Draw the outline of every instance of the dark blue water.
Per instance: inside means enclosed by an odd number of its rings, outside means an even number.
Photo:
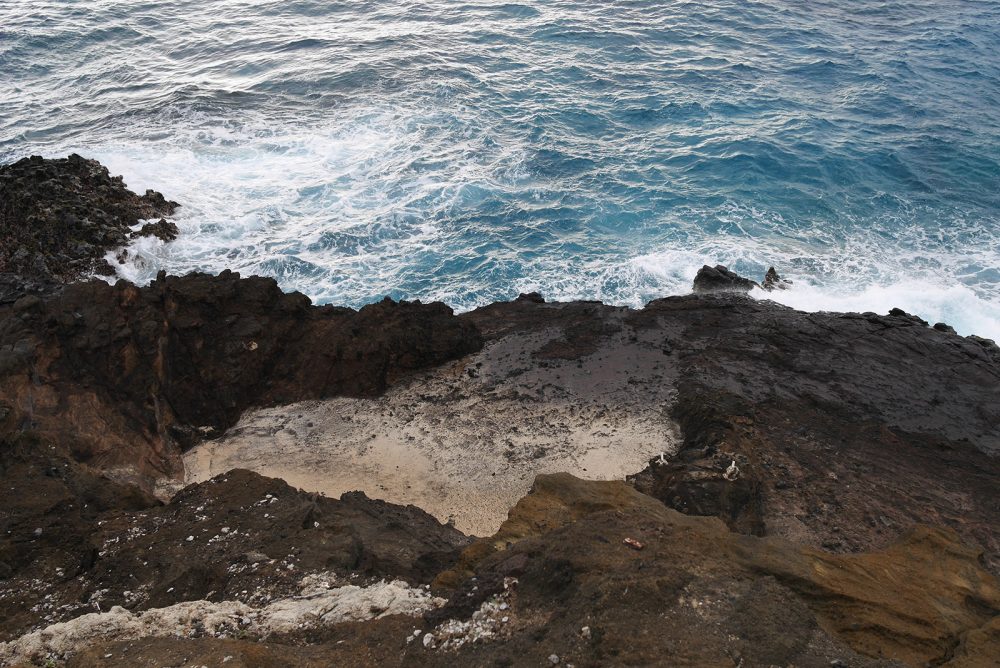
[[[554,298],[587,298],[636,305],[657,296],[686,292],[699,265],[720,262],[755,276],[772,264],[796,283],[780,300],[806,309],[887,309],[895,305],[970,332],[1000,337],[1000,1],[532,2],[521,3],[174,0],[167,2],[25,0],[0,4],[0,161],[35,153],[53,156],[75,151],[102,159],[134,189],[155,188],[184,204],[181,239],[169,245],[145,241],[121,274],[142,281],[156,272],[229,268],[268,275],[319,300],[358,305],[383,296],[442,300],[463,309],[535,288]]]

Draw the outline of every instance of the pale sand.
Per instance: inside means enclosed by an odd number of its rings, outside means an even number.
[[[643,468],[649,459],[663,452],[672,455],[679,440],[676,425],[667,417],[674,398],[675,371],[659,342],[630,331],[615,335],[599,350],[581,361],[535,360],[531,355],[554,336],[555,332],[509,336],[456,363],[416,376],[377,399],[339,398],[250,411],[220,439],[202,444],[185,455],[187,483],[202,481],[235,468],[247,468],[331,497],[353,489],[393,503],[417,505],[469,535],[493,535],[512,505],[527,492],[536,474],[565,471],[587,479],[620,479]]]

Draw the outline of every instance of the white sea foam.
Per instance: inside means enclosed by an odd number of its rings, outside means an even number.
[[[515,139],[497,143],[491,130],[477,125],[478,116],[458,107],[430,112],[371,107],[321,126],[268,129],[268,121],[203,127],[190,118],[168,143],[126,143],[89,150],[138,192],[152,187],[183,203],[175,219],[182,233],[176,242],[141,239],[130,248],[130,260],[118,267],[120,276],[143,284],[162,268],[173,274],[226,269],[275,277],[285,290],[299,290],[318,301],[357,305],[387,295],[448,302],[460,311],[535,289],[554,300],[591,299],[637,307],[656,297],[687,293],[701,265],[721,263],[758,280],[771,264],[796,283],[791,291],[756,295],[807,311],[887,311],[895,306],[934,322],[945,321],[960,332],[1000,339],[1000,300],[996,233],[961,219],[941,224],[938,234],[890,221],[855,226],[841,238],[821,226],[795,228],[775,214],[732,203],[714,211],[680,210],[657,224],[678,231],[678,240],[634,255],[597,247],[564,254],[556,244],[526,261],[517,245],[479,252],[476,233],[456,223],[486,197],[509,195],[544,206],[560,201],[559,185],[532,175],[526,164],[527,149]],[[444,271],[440,268],[455,259],[493,263],[489,272]],[[701,228],[705,220],[715,220],[719,227],[711,234]]]
[[[368,109],[322,127],[268,130],[266,120],[255,126],[180,129],[169,143],[107,145],[89,151],[137,192],[152,187],[183,203],[175,218],[182,234],[170,245],[147,239],[132,245],[127,263],[118,266],[119,276],[143,284],[162,268],[175,275],[197,270],[215,272],[225,269],[276,277],[285,289],[298,289],[321,301],[356,302],[398,289],[402,272],[418,273],[424,256],[435,253],[443,235],[437,221],[463,206],[479,192],[513,187],[519,177],[523,151],[516,142],[498,143],[459,109],[438,111]]]
[[[950,325],[963,335],[975,334],[1000,341],[1000,306],[985,300],[968,287],[956,284],[948,285],[935,284],[926,280],[906,280],[888,285],[869,285],[860,290],[813,285],[800,279],[791,290],[768,292],[753,290],[752,295],[758,298],[770,299],[803,311],[852,311],[885,314],[892,308],[899,308],[923,318],[931,324],[942,322]]]
[[[719,263],[758,279],[770,264],[796,281],[796,290],[778,297],[804,308],[875,309],[898,306],[932,320],[947,320],[961,331],[996,337],[1000,291],[1000,203],[996,191],[997,76],[992,64],[994,11],[956,11],[949,3],[924,3],[918,8],[884,3],[846,32],[841,20],[764,2],[679,12],[673,3],[550,3],[526,13],[474,2],[455,13],[448,3],[291,3],[274,1],[242,3],[236,16],[209,3],[99,3],[83,14],[66,2],[0,2],[4,65],[11,81],[0,104],[0,153],[4,161],[35,153],[61,157],[72,151],[98,157],[136,189],[154,188],[184,205],[177,217],[182,236],[171,244],[141,240],[119,272],[141,284],[163,269],[171,273],[231,270],[269,276],[320,301],[357,306],[384,296],[441,300],[463,310],[531,288],[557,299],[595,299],[636,306],[656,297],[687,292],[698,266]],[[816,54],[796,47],[801,34],[815,35],[829,52],[817,67]],[[905,23],[889,42],[883,29],[903,14]],[[930,27],[953,36],[953,41],[926,40]],[[909,76],[910,66],[926,68],[934,77]],[[781,30],[750,30],[776,19]],[[707,30],[719,39],[689,39]]]
[[[902,267],[877,273],[878,259],[873,257],[866,276],[849,270],[820,276],[825,282],[814,275],[786,271],[781,268],[803,263],[798,258],[782,257],[769,248],[731,247],[727,244],[713,245],[710,241],[701,250],[668,249],[612,264],[595,261],[590,263],[555,262],[540,267],[538,273],[515,284],[520,291],[537,290],[554,300],[597,299],[610,303],[639,307],[653,297],[690,293],[694,277],[703,265],[750,266],[743,273],[760,282],[766,267],[776,265],[784,276],[794,282],[791,289],[771,292],[755,289],[750,296],[774,301],[803,311],[871,312],[885,314],[894,307],[921,317],[931,323],[944,322],[963,335],[975,334],[1000,341],[1000,304],[951,276],[918,274],[911,278],[898,278],[907,275]],[[863,259],[855,257],[850,265],[864,265]],[[825,263],[836,264],[835,258],[820,258]]]

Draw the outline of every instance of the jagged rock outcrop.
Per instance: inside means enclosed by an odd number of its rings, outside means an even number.
[[[694,295],[656,300],[639,311],[591,302],[548,303],[536,292],[457,316],[445,305],[384,301],[358,310],[313,306],[303,295],[282,293],[273,280],[235,275],[160,277],[150,285],[60,282],[99,270],[106,249],[126,243],[136,220],[165,215],[175,206],[153,192],[139,198],[91,161],[74,156],[64,162],[31,159],[0,169],[1,263],[0,277],[0,641],[111,606],[124,607],[87,623],[135,625],[128,634],[98,633],[67,651],[74,666],[165,665],[616,665],[985,666],[1000,654],[1000,347],[895,309],[887,315],[803,313],[744,295],[758,285],[720,266],[699,271]],[[381,416],[392,417],[403,452],[419,439],[441,444],[440,431],[455,425],[495,440],[507,462],[543,462],[553,442],[573,457],[575,439],[604,439],[623,452],[644,438],[637,472],[626,482],[586,482],[564,474],[541,476],[493,537],[473,541],[418,509],[350,493],[335,501],[241,469],[186,488],[165,504],[149,491],[180,473],[180,452],[233,426],[245,409],[334,396],[375,397],[400,380],[407,392],[383,395],[376,416],[355,420],[363,401],[324,424],[362,424],[362,449],[386,446]],[[401,584],[398,591],[421,603],[393,616],[391,606],[299,625],[298,591],[309,574],[329,574],[380,592],[379,578],[434,584],[433,593]],[[459,406],[482,411],[477,392],[504,403],[503,428],[519,431],[515,442],[459,413]],[[140,637],[159,618],[173,620],[187,637]],[[276,599],[298,610],[277,627],[265,622]],[[299,438],[311,418],[301,416],[282,422],[282,439]],[[17,253],[18,239],[38,229],[33,258]],[[167,241],[177,230],[166,220],[142,228]],[[578,465],[589,476],[608,451],[597,448]],[[617,412],[579,401],[614,395]],[[489,472],[455,468],[453,477],[495,478]],[[788,287],[772,268],[761,288]],[[205,625],[215,610],[233,624]],[[49,647],[44,631],[25,646]]]
[[[6,408],[5,433],[28,429],[66,448],[79,461],[145,484],[178,474],[180,450],[233,424],[245,408],[334,395],[375,395],[403,374],[472,352],[482,344],[473,326],[454,317],[447,305],[384,301],[359,310],[312,306],[304,295],[282,293],[272,279],[241,277],[225,271],[219,276],[160,277],[145,288],[121,282],[114,286],[99,282],[71,284],[54,297],[25,296],[11,305],[0,305],[0,401]]]
[[[736,531],[756,535],[777,535],[844,553],[881,548],[912,524],[925,523],[952,528],[968,541],[985,547],[989,568],[1000,572],[1000,491],[1000,367],[988,343],[929,328],[904,315],[802,313],[776,304],[723,295],[668,297],[636,312],[597,304],[540,304],[517,302],[491,305],[460,317],[472,320],[489,342],[505,336],[543,330],[563,333],[535,355],[540,365],[552,354],[564,359],[582,358],[613,341],[635,339],[661,349],[664,382],[676,383],[676,402],[664,407],[676,420],[684,436],[678,452],[664,461],[653,459],[645,470],[632,478],[637,488],[686,513],[718,516]],[[740,473],[730,481],[723,475],[735,459]]]
[[[1000,582],[978,564],[979,551],[963,545],[953,532],[916,526],[883,551],[841,557],[779,539],[759,539],[734,533],[716,519],[685,516],[660,505],[621,482],[587,482],[562,474],[538,477],[533,492],[519,503],[497,535],[466,550],[480,582],[488,583],[512,574],[518,578],[515,619],[549,619],[543,642],[537,642],[536,627],[515,625],[505,649],[514,656],[531,657],[540,665],[551,652],[576,665],[655,665],[665,655],[678,665],[724,665],[727,660],[754,665],[829,665],[836,659],[853,666],[886,665],[874,657],[892,658],[910,666],[947,661],[971,633],[974,646],[980,634],[988,634],[1000,604]],[[589,627],[588,638],[581,638],[580,628]]]
[[[130,228],[142,220],[172,215],[179,205],[151,189],[141,196],[127,189],[120,176],[112,177],[106,168],[96,161],[74,154],[64,159],[45,159],[36,155],[0,167],[0,275],[5,274],[17,289],[0,291],[0,297],[10,299],[20,294],[94,274],[114,275],[114,271],[104,258],[107,252],[124,245],[135,236],[154,235],[167,241],[176,236],[176,225],[164,220],[133,233]]]
[[[768,269],[761,283],[743,277],[722,265],[710,266],[704,265],[697,273],[693,283],[693,292],[701,294],[714,293],[746,293],[756,287],[768,292],[788,289],[792,286],[792,282],[781,277],[773,266]]]
[[[764,279],[761,284],[761,288],[766,291],[783,290],[789,289],[792,285],[792,282],[783,278],[779,275],[774,267],[770,267],[765,274]]]
[[[745,278],[731,271],[723,265],[712,267],[705,265],[698,271],[693,283],[693,292],[698,293],[724,293],[728,292],[739,293],[746,293],[756,287],[761,287],[756,282]]]
[[[994,607],[987,570],[997,568],[998,466],[998,368],[987,344],[924,326],[908,316],[807,314],[738,296],[695,296],[658,300],[639,312],[595,303],[554,304],[521,300],[443,319],[490,342],[546,331],[531,358],[542,368],[561,369],[591,355],[607,356],[619,340],[657,353],[662,381],[675,385],[676,399],[663,407],[679,424],[683,437],[678,454],[655,460],[632,480],[642,497],[624,485],[598,487],[566,482],[548,490],[544,477],[493,541],[478,541],[436,582],[453,600],[423,621],[387,619],[344,625],[253,645],[213,639],[128,641],[129,652],[163,658],[198,651],[205,661],[220,650],[255,657],[249,665],[278,665],[292,655],[303,665],[482,663],[556,654],[576,664],[654,663],[666,652],[708,665],[738,652],[748,664],[794,660],[803,666],[844,656],[849,665],[894,665],[874,658],[880,652],[908,663],[987,656],[995,644]],[[495,599],[510,576],[520,580],[507,602],[511,627],[496,620],[492,638],[440,653],[406,640],[413,627],[463,628],[473,611]],[[230,276],[159,280],[145,295],[165,294],[173,303],[201,304],[166,287],[211,291],[226,285],[234,305],[275,288]],[[171,578],[173,590],[187,596],[208,596],[220,576],[208,572]],[[915,621],[879,592],[897,591],[909,578],[932,585],[902,599],[922,616]],[[282,365],[272,363],[257,386],[260,396],[281,402]],[[126,644],[111,644],[80,654],[77,665],[106,665],[104,653],[119,657]],[[170,516],[176,534],[199,535],[201,520],[181,514]],[[377,373],[355,392],[374,392],[390,378],[361,365],[355,373]],[[947,578],[961,576],[966,595],[961,611]],[[628,373],[630,361],[650,358],[611,356],[616,372]],[[316,319],[359,318],[362,314],[330,309]],[[103,288],[124,296],[145,294],[133,287]],[[429,581],[444,560],[420,572]],[[385,303],[373,312],[413,308]],[[115,573],[131,568],[108,557]],[[181,317],[198,309],[160,310]],[[103,535],[125,535],[123,522]],[[621,542],[626,536],[641,543],[640,551]],[[231,365],[249,350],[244,344],[231,358]],[[592,637],[584,644],[579,633],[586,624]],[[53,300],[30,305],[41,314]],[[667,506],[692,515],[681,521]],[[927,611],[946,610],[947,623]],[[168,320],[183,333],[185,321]],[[642,643],[630,640],[645,627]],[[734,459],[739,473],[726,474]]]
[[[1000,475],[1000,366],[979,341],[936,331],[904,315],[844,314],[807,314],[758,302],[721,301],[715,309],[706,308],[684,329],[684,340],[705,342],[675,351],[683,370],[674,411],[684,435],[684,444],[667,466],[654,462],[634,480],[639,488],[688,513],[718,515],[735,529],[754,534],[777,534],[837,550],[856,551],[880,546],[910,524],[930,522],[950,527],[984,548],[994,572],[1000,567],[996,483]],[[687,317],[691,300],[669,299],[652,303],[637,319]],[[723,471],[735,459],[741,472],[735,481],[724,480]],[[716,336],[724,329],[732,336]]]

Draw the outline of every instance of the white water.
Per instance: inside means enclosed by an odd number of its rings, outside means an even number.
[[[540,257],[529,275],[472,299],[464,286],[442,280],[410,295],[397,287],[414,268],[414,259],[448,240],[437,224],[418,219],[399,223],[399,236],[366,250],[360,245],[342,256],[308,250],[309,242],[332,229],[363,236],[401,206],[388,195],[393,162],[405,162],[406,147],[399,137],[367,128],[351,132],[285,137],[286,150],[277,156],[252,149],[215,155],[156,147],[144,151],[128,146],[95,155],[115,174],[123,174],[132,189],[155,188],[184,203],[175,218],[182,235],[169,245],[150,237],[133,244],[129,262],[117,266],[119,276],[141,284],[150,281],[161,268],[175,274],[226,269],[276,277],[284,289],[302,291],[318,302],[357,305],[391,293],[398,297],[445,301],[460,311],[529,291],[540,291],[550,300],[595,299],[639,308],[652,297],[689,293],[694,276],[703,264],[774,266],[794,284],[791,290],[771,292],[755,291],[751,295],[806,311],[886,313],[900,307],[929,321],[950,323],[961,335],[975,334],[1000,341],[1000,306],[990,293],[990,271],[974,270],[995,261],[996,247],[978,247],[973,257],[944,254],[930,261],[922,254],[900,258],[874,244],[856,244],[831,257],[813,257],[804,248],[781,249],[741,235],[719,235],[688,248],[664,248],[624,259]],[[481,165],[469,160],[446,183],[412,182],[413,198],[427,197],[444,209],[476,182],[495,180],[498,165]],[[963,272],[980,291],[951,278]],[[303,198],[303,193],[316,183],[316,195]],[[986,274],[985,285],[976,280],[978,272]]]

